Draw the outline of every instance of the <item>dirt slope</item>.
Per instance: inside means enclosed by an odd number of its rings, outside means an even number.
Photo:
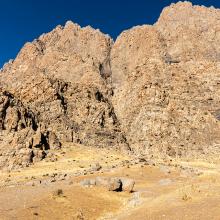
[[[177,160],[173,160],[169,165],[157,161],[155,166],[145,162],[137,164],[133,159],[125,156],[116,151],[97,151],[96,149],[83,146],[70,146],[66,148],[65,153],[61,151],[56,162],[44,161],[38,162],[32,167],[23,169],[22,172],[16,171],[0,174],[0,219],[4,220],[19,219],[82,219],[110,219],[145,219],[149,220],[156,219],[163,219],[167,220],[174,219],[178,220],[199,219],[219,219],[220,211],[219,203],[220,199],[219,185],[220,181],[219,171],[220,167],[219,163],[215,163],[211,164],[198,161],[186,162],[181,162]],[[109,191],[105,188],[97,186],[91,187],[84,187],[79,184],[81,180],[95,177],[100,176],[125,177],[134,179],[136,183],[133,193],[119,192],[113,192]],[[91,173],[88,171],[96,161],[101,161],[102,169]],[[54,177],[53,173],[64,174],[68,175],[64,178]],[[62,188],[63,194],[58,196],[55,192]],[[122,165],[122,161],[130,161],[125,163]]]

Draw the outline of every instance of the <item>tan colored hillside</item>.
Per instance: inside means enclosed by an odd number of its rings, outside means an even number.
[[[0,71],[0,220],[23,219],[106,219],[131,219],[200,220],[219,219],[220,213],[219,169],[220,139],[220,9],[193,6],[190,2],[179,2],[164,8],[156,24],[138,26],[122,32],[115,42],[110,37],[91,27],[81,27],[68,20],[64,27],[58,26],[49,33],[42,35],[31,43],[26,43],[15,59],[7,63]]]

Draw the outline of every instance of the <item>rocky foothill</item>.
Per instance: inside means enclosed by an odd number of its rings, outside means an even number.
[[[27,166],[48,156],[50,151],[60,149],[64,143],[71,142],[101,148],[113,148],[148,157],[184,157],[188,158],[205,157],[209,154],[217,154],[220,150],[220,16],[220,10],[212,7],[194,6],[188,2],[179,2],[168,7],[163,10],[157,22],[153,25],[138,26],[122,32],[115,42],[108,36],[90,27],[80,27],[69,20],[64,27],[58,25],[52,32],[42,35],[31,43],[26,43],[17,56],[15,60],[9,62],[0,70],[0,168],[14,169]]]

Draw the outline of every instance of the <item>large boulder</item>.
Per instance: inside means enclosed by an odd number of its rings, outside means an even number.
[[[101,186],[106,188],[110,191],[122,192],[121,191],[132,193],[135,184],[135,181],[132,179],[127,178],[123,177],[101,177],[99,176],[93,179],[85,179],[81,181],[80,180],[80,185],[84,187],[85,187]]]
[[[120,178],[114,177],[115,178],[110,178],[108,183],[107,187],[109,191],[122,191],[122,183]]]
[[[132,193],[134,188],[135,182],[133,179],[125,178],[121,177],[123,178],[120,178],[120,179],[122,183],[122,191],[131,193],[131,191]]]

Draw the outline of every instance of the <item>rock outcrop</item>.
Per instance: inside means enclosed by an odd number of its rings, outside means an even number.
[[[136,152],[140,152],[154,156],[163,155],[187,157],[195,157],[219,152],[220,134],[220,124],[218,116],[218,112],[220,107],[220,67],[218,51],[220,38],[220,25],[219,21],[220,15],[220,11],[212,8],[207,8],[199,6],[193,6],[188,2],[180,2],[164,9],[157,23],[152,26],[143,25],[145,26],[136,27],[122,33],[117,39],[111,51],[111,63],[114,92],[113,101],[115,112],[127,137],[127,141]]]
[[[128,147],[124,135],[119,128],[119,124],[109,97],[112,96],[112,89],[109,83],[111,74],[110,61],[109,57],[112,44],[112,40],[109,36],[102,34],[99,30],[95,30],[90,27],[81,28],[77,25],[67,21],[65,27],[59,26],[50,33],[42,35],[38,39],[31,43],[27,43],[20,52],[15,60],[5,65],[0,74],[1,95],[0,106],[0,121],[1,125],[0,130],[1,134],[0,147],[1,158],[0,167],[4,166],[12,162],[12,167],[27,165],[37,158],[41,159],[45,157],[48,150],[60,148],[63,142],[73,142],[96,147],[113,147],[124,148]],[[17,150],[18,144],[20,149],[28,151],[28,160],[17,161]],[[14,137],[18,137],[19,141]]]
[[[90,27],[82,28],[71,22],[67,22],[64,27],[59,26],[49,33],[41,36],[31,43],[27,43],[22,49],[15,60],[6,64],[0,72],[0,167],[17,168],[45,158],[50,149],[58,149],[66,142],[72,142],[97,147],[111,147],[130,150],[135,153],[152,156],[191,157],[201,157],[210,153],[217,154],[220,149],[220,57],[219,53],[220,33],[220,10],[201,6],[193,6],[188,2],[179,2],[164,9],[157,23],[152,26],[148,25],[138,26],[123,32],[114,43],[110,37]]]
[[[80,180],[80,185],[84,187],[85,187],[101,186],[106,188],[110,191],[122,192],[121,191],[132,193],[133,191],[135,183],[136,182],[132,179],[127,178],[123,177],[97,177],[93,179],[85,179],[81,181]]]

